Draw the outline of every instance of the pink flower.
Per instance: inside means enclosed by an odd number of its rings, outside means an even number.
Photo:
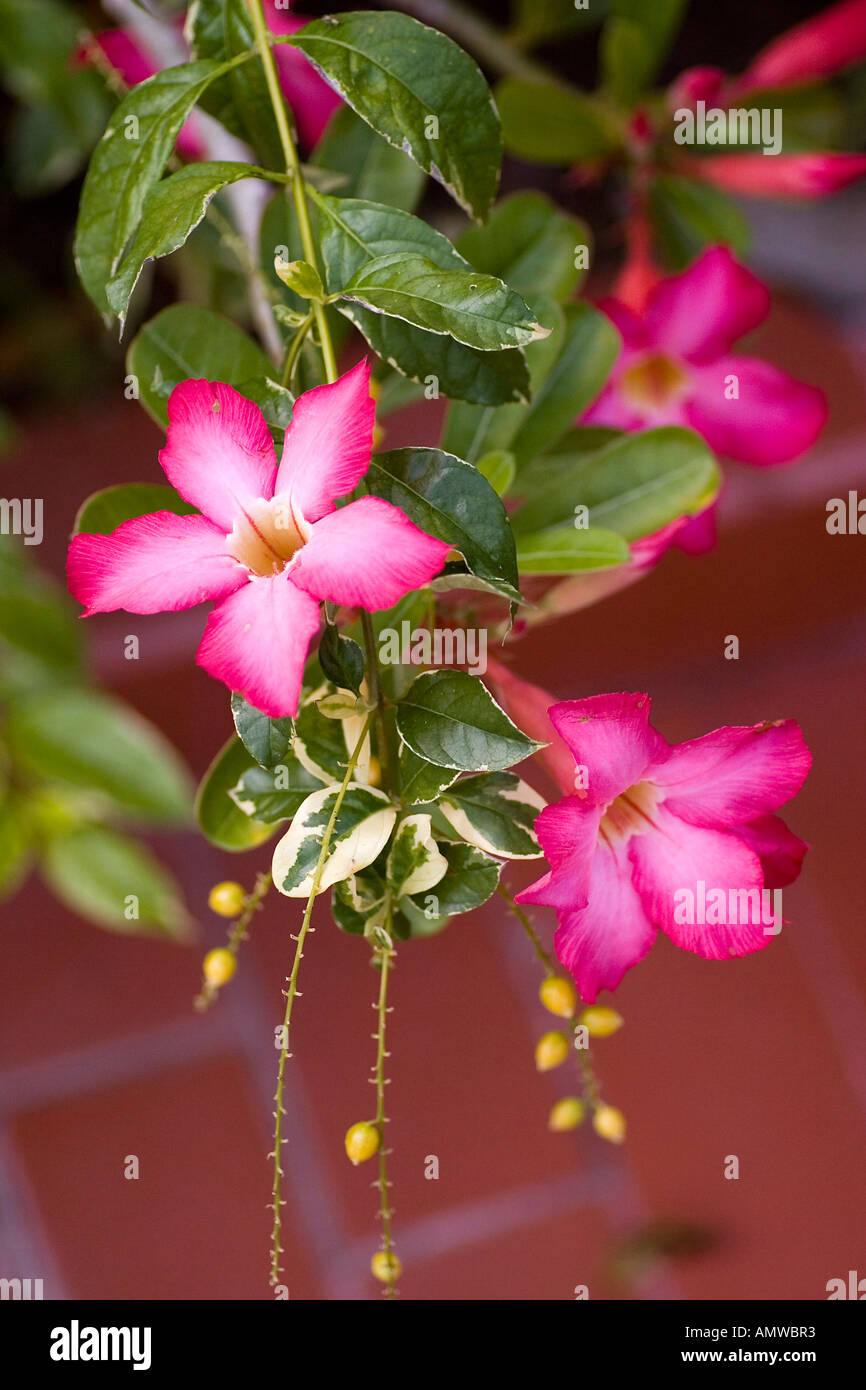
[[[812,761],[798,725],[791,720],[746,727],[726,727],[680,745],[670,745],[649,725],[650,699],[645,693],[615,693],[551,705],[548,714],[553,729],[576,763],[570,795],[541,811],[535,826],[551,871],[517,896],[519,901],[554,906],[559,921],[554,943],[559,960],[573,973],[582,997],[592,1003],[601,989],[616,989],[628,969],[646,956],[660,928],[679,946],[708,959],[728,959],[764,948],[772,938],[763,891],[782,887],[797,878],[807,847],[774,812],[800,789]],[[535,712],[537,693],[533,691],[527,705]]]
[[[69,589],[90,614],[120,609],[142,614],[187,608],[207,600],[218,600],[208,619],[196,660],[208,672],[272,717],[296,714],[308,647],[319,626],[319,600],[374,610],[392,606],[409,591],[428,582],[441,568],[450,546],[417,529],[396,506],[368,495],[336,510],[334,500],[351,492],[369,469],[375,406],[369,394],[369,364],[364,360],[334,383],[309,390],[297,398],[278,469],[272,438],[259,408],[225,383],[187,380],[175,387],[168,401],[168,436],[159,458],[170,484],[201,513],[181,516],[165,511],[127,521],[109,535],[78,535],[71,543],[68,560]]]
[[[785,87],[817,80],[829,76],[866,57],[866,0],[841,0],[816,16],[793,27],[761,50],[735,85],[736,92],[742,94],[750,90]]]
[[[692,176],[731,192],[757,197],[802,198],[815,198],[835,193],[866,174],[866,155],[844,153],[816,153],[782,154],[768,158],[752,154],[734,154],[692,159],[683,162],[682,166]]]
[[[827,409],[822,391],[791,377],[765,361],[731,352],[734,342],[765,319],[771,301],[766,287],[723,247],[705,250],[685,273],[661,281],[651,293],[641,317],[616,300],[604,300],[599,305],[623,335],[623,350],[604,389],[579,422],[633,430],[668,424],[687,426],[702,434],[714,452],[751,464],[772,465],[792,460],[813,445],[826,421]]]
[[[77,60],[103,67],[107,64],[118,76],[126,89],[133,88],[162,69],[163,65],[136,33],[123,27],[90,35],[76,56]],[[199,127],[194,113],[183,124],[176,140],[177,149],[184,159],[196,161],[204,158],[205,150]]]

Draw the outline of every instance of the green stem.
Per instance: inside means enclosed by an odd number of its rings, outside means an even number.
[[[286,1063],[291,1055],[289,1051],[290,1031],[300,963],[307,934],[313,930],[310,926],[312,913],[325,865],[336,820],[370,726],[371,714],[365,721],[362,731],[349,760],[344,777],[337,792],[332,810],[323,834],[320,851],[300,930],[296,938],[296,948],[285,994],[286,1002],[275,1099],[275,1136],[272,1156],[274,1163],[272,1197],[273,1224],[271,1247],[271,1285],[279,1281],[280,1260],[283,1250],[281,1239],[282,1217],[281,1180],[283,1175],[280,1160],[283,1140],[282,1121],[285,1114],[283,1102]]]
[[[516,902],[507,887],[500,882],[498,886],[498,891],[505,899],[510,910],[520,923],[539,959],[544,966],[548,974],[556,974],[556,968],[551,956],[543,946],[534,929],[528,916]]]
[[[389,1198],[389,1184],[387,1174],[387,1151],[385,1129],[387,1122],[385,1099],[385,1088],[388,1083],[385,1077],[385,1060],[389,1055],[386,1049],[387,993],[390,968],[396,953],[391,947],[382,947],[376,953],[380,962],[380,982],[377,1006],[377,1018],[375,1080],[377,1098],[376,1125],[380,1134],[378,1187],[379,1191],[379,1214],[382,1232],[382,1250],[386,1257],[386,1264],[389,1274],[385,1292],[387,1297],[392,1299],[396,1296],[395,1277],[393,1270],[393,1243],[391,1227],[392,1211]],[[390,909],[385,923],[386,931],[390,926]]]
[[[369,675],[370,695],[375,703],[379,737],[378,740],[384,786],[389,790],[396,790],[393,783],[384,694],[379,666],[374,630],[370,613],[361,609],[361,622]]]
[[[249,6],[287,171],[292,179],[292,188],[305,260],[318,271],[317,251],[310,221],[304,177],[288,118],[287,110],[280,86],[263,7],[263,0],[248,0]],[[314,303],[313,307],[327,380],[332,383],[338,378],[337,366],[324,307],[321,303]]]
[[[282,387],[289,387],[295,366],[300,352],[313,321],[313,316],[311,312],[298,327],[287,351],[281,378]]]

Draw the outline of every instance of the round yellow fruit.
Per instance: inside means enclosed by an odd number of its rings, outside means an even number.
[[[212,911],[221,916],[229,918],[238,916],[242,911],[246,901],[246,896],[243,888],[238,882],[226,881],[217,884],[211,889],[208,899],[208,904]]]

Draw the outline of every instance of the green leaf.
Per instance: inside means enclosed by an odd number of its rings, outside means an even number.
[[[271,770],[283,762],[291,747],[294,734],[294,720],[290,717],[272,718],[248,703],[241,694],[234,692],[231,697],[231,711],[237,734],[247,750],[261,767]]]
[[[534,393],[533,398],[509,444],[515,458],[518,470],[557,439],[600,393],[621,349],[620,335],[605,314],[585,304],[572,304],[565,307],[565,332],[556,362]]]
[[[341,930],[354,934],[363,934],[369,925],[383,925],[386,909],[386,889],[384,881],[376,869],[369,867],[335,884],[332,893],[332,911],[335,922]],[[392,922],[396,915],[392,913]]]
[[[396,820],[396,811],[385,794],[371,787],[349,784],[336,817],[318,890],[322,891],[373,862],[387,843]],[[332,815],[338,792],[337,787],[326,787],[309,795],[297,811],[289,829],[275,847],[272,868],[274,884],[279,892],[289,897],[308,897],[312,891],[314,874],[320,856],[324,833]]]
[[[514,480],[516,469],[515,458],[511,452],[503,450],[494,450],[484,455],[477,464],[478,471],[483,475],[501,498],[506,494]]]
[[[468,346],[484,351],[524,346],[535,339],[547,336],[548,331],[536,320],[523,300],[500,281],[472,270],[443,270],[423,256],[394,253],[379,257],[357,271],[339,291],[342,297],[357,302],[374,311],[402,319],[433,333],[448,334]]]
[[[627,107],[651,84],[666,52],[675,37],[687,0],[654,0],[648,5],[645,0],[612,0],[612,13],[603,30],[600,48],[603,83],[615,101]]]
[[[347,721],[328,719],[318,708],[316,701],[333,692],[332,687],[324,683],[314,694],[315,698],[308,698],[301,706],[295,721],[296,727],[293,751],[307,770],[323,782],[342,781],[349,758],[344,725]]]
[[[42,874],[50,890],[73,912],[103,927],[125,934],[147,933],[188,941],[191,935],[191,921],[174,879],[142,845],[117,831],[103,827],[86,826],[51,840],[46,847],[41,865]]]
[[[279,765],[269,768],[255,765],[243,773],[236,786],[230,789],[229,796],[243,814],[266,824],[292,818],[309,795],[322,787],[321,781],[306,770],[295,755],[286,753]]]
[[[219,752],[204,775],[198,789],[195,806],[199,827],[211,843],[229,851],[243,851],[261,844],[273,834],[273,825],[248,817],[231,798],[229,793],[257,764],[239,738],[232,737]]]
[[[448,861],[440,851],[432,834],[431,815],[424,813],[416,813],[402,819],[391,842],[386,869],[386,882],[395,898],[408,894],[419,894],[427,891],[438,883],[448,869]]]
[[[81,666],[81,635],[75,607],[67,594],[37,569],[30,558],[30,548],[4,537],[0,543],[0,693],[8,697],[78,678]]]
[[[543,799],[514,773],[499,772],[459,779],[439,801],[437,809],[460,838],[489,854],[509,858],[535,858],[542,854],[534,829],[536,817],[545,804]]]
[[[519,595],[513,536],[503,504],[489,483],[476,469],[451,455],[434,449],[411,448],[374,455],[364,482],[368,491],[398,506],[416,526],[459,550],[472,573],[490,582],[505,596],[516,600]]]
[[[200,103],[203,109],[222,123],[233,134],[252,145],[262,160],[271,168],[281,167],[281,146],[261,61],[256,60],[226,73],[203,92]],[[185,34],[193,57],[224,62],[255,47],[255,35],[245,0],[194,0],[187,12]]]
[[[129,239],[137,227],[147,195],[161,175],[177,135],[191,109],[208,84],[228,70],[228,65],[205,60],[166,69],[132,88],[118,105],[92,158],[82,191],[75,237],[75,261],[81,282],[96,307],[106,314],[112,310],[106,288],[115,273]]]
[[[594,99],[572,88],[508,77],[496,88],[496,100],[500,112],[506,148],[513,154],[528,161],[544,164],[569,164],[611,153],[623,143],[623,133]]]
[[[30,866],[32,854],[32,830],[28,815],[26,800],[21,796],[13,794],[4,797],[0,803],[0,900],[5,899],[15,892],[23,881]]]
[[[514,0],[512,7],[515,29],[528,47],[599,24],[606,16],[613,0],[593,0],[583,8],[563,4],[563,0]]]
[[[476,269],[499,278],[523,296],[532,299],[541,294],[564,302],[572,296],[584,278],[585,270],[575,266],[577,249],[589,245],[589,232],[584,223],[561,210],[542,193],[527,191],[513,194],[498,203],[485,227],[469,227],[458,240],[457,249]]]
[[[101,490],[90,495],[81,505],[74,521],[72,534],[109,534],[126,521],[159,511],[169,511],[178,515],[194,514],[197,509],[185,502],[171,486],[156,484],[119,484]]]
[[[170,254],[184,244],[193,229],[201,222],[212,199],[221,189],[242,179],[262,176],[264,171],[253,165],[224,161],[204,161],[189,164],[158,182],[151,188],[143,205],[140,222],[133,243],[106,288],[107,301],[123,327],[131,294],[146,261]]]
[[[400,747],[399,758],[400,784],[402,797],[407,804],[428,804],[437,800],[440,792],[451,785],[459,774],[453,769],[440,767],[419,756],[405,743]]]
[[[378,14],[362,11],[333,16],[308,24],[289,41],[307,55],[356,112],[392,145],[410,155],[420,167],[442,183],[462,207],[479,221],[486,217],[496,191],[502,151],[500,124],[486,82],[475,62],[447,37],[403,14],[392,12]]]
[[[749,248],[750,232],[748,221],[735,202],[723,192],[706,183],[673,175],[660,175],[653,180],[651,191],[651,213],[656,237],[659,243],[664,261],[673,269],[684,269],[705,246],[719,244],[728,246],[741,258]]]
[[[319,660],[325,675],[336,686],[350,690],[358,696],[365,671],[365,659],[363,650],[354,640],[340,634],[336,627],[329,623],[325,627],[319,646]]]
[[[392,207],[412,212],[418,204],[426,181],[424,172],[400,149],[395,148],[382,138],[348,106],[341,106],[334,113],[312,156],[312,164],[347,175],[348,181],[341,190],[344,197],[380,203],[387,202]]]
[[[211,310],[191,304],[174,304],[163,310],[145,324],[131,343],[127,356],[127,372],[137,379],[142,404],[151,416],[164,427],[167,422],[167,398],[173,385],[188,378],[202,378],[226,382],[237,387],[256,378],[267,378],[273,370],[273,364],[257,345],[231,322]]]
[[[628,562],[630,555],[628,544],[618,533],[595,526],[585,528],[560,529],[522,534],[518,537],[517,552],[519,570],[524,574],[563,574],[604,569]]]
[[[490,898],[497,888],[502,867],[501,862],[471,845],[440,843],[439,847],[448,862],[448,870],[435,886],[425,893],[416,895],[409,900],[421,914],[422,922],[412,919],[413,935],[428,935],[438,930],[437,919],[445,918],[474,910]],[[431,926],[425,930],[424,919],[431,922]],[[401,909],[409,906],[401,902]]]
[[[559,525],[573,528],[576,506],[586,506],[589,528],[603,527],[633,541],[655,532],[681,516],[698,514],[714,500],[721,482],[719,469],[703,438],[690,430],[668,426],[624,435],[596,453],[585,455],[549,455],[537,461],[537,471],[549,468],[548,486],[512,516],[512,524],[519,540],[527,534]]]
[[[355,324],[379,356],[405,375],[426,385],[433,376],[437,392],[456,398],[498,404],[527,398],[529,381],[523,353],[515,349],[482,351],[402,320],[392,318],[352,302],[341,301],[340,310]],[[420,219],[398,209],[362,200],[319,195],[316,199],[320,222],[321,249],[330,292],[337,292],[357,272],[379,257],[397,252],[421,255],[443,270],[472,271],[468,262],[457,252],[448,239]]]
[[[17,765],[30,774],[56,784],[85,789],[133,817],[156,821],[185,822],[190,817],[191,789],[185,769],[173,748],[155,727],[117,699],[99,692],[58,688],[13,704],[8,713],[7,731]]]
[[[526,737],[505,714],[478,678],[459,671],[435,671],[419,676],[397,708],[397,725],[402,740],[419,756],[440,766],[471,772],[501,770],[521,761],[543,746]]]

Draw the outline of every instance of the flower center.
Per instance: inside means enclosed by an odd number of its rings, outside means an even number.
[[[293,508],[289,499],[284,496],[269,500],[257,499],[246,505],[237,519],[226,543],[228,552],[254,575],[270,576],[281,571],[308,539],[310,528],[301,514]]]
[[[631,405],[642,409],[659,410],[678,402],[684,394],[688,381],[687,373],[675,362],[660,354],[652,354],[630,366],[623,374],[620,382],[621,390]]]
[[[660,799],[657,791],[651,783],[644,781],[633,785],[614,799],[607,807],[600,823],[600,833],[610,842],[619,842],[627,840],[633,835],[643,833],[653,827],[653,812]]]

